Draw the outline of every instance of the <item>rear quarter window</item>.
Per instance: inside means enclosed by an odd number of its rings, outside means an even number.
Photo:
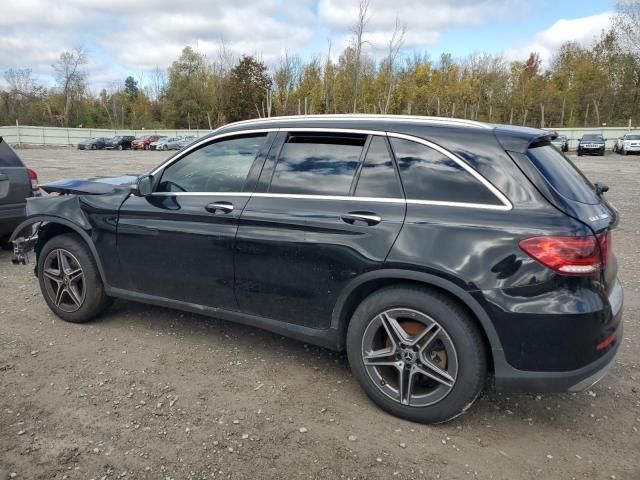
[[[0,167],[23,167],[24,165],[18,156],[12,148],[0,137]]]
[[[529,149],[526,155],[549,184],[561,195],[570,200],[588,204],[596,204],[601,202],[595,193],[595,189],[591,183],[575,164],[556,149],[549,145],[545,145]]]
[[[501,201],[484,185],[454,160],[434,149],[420,143],[404,139],[390,138],[391,143],[397,163],[407,199],[460,204],[497,205],[502,205]]]

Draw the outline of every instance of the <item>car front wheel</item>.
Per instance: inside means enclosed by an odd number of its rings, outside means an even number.
[[[446,295],[426,288],[407,286],[384,288],[367,297],[356,310],[350,322],[347,334],[347,352],[352,372],[369,397],[381,408],[392,414],[405,419],[425,423],[441,423],[452,419],[465,412],[481,392],[487,376],[487,357],[481,334],[474,322],[460,305]]]
[[[83,240],[74,234],[64,234],[52,238],[43,246],[38,259],[38,277],[41,290],[46,302],[51,310],[58,316],[64,320],[75,323],[82,323],[88,321],[105,312],[110,306],[113,299],[107,296],[95,261],[89,249]]]

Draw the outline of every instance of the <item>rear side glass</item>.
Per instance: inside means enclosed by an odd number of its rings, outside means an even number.
[[[596,204],[601,203],[592,184],[570,160],[550,145],[543,146],[535,147],[528,150],[527,155],[535,167],[551,186],[561,195],[570,200],[588,204]]]
[[[335,195],[344,196],[348,195],[365,144],[366,136],[292,135],[281,150],[274,172],[269,190],[269,193],[296,194]]]
[[[0,167],[24,167],[23,163],[13,149],[0,137]]]
[[[488,205],[502,205],[499,199],[484,185],[455,161],[434,149],[419,143],[403,139],[391,138],[391,143],[396,159],[407,199],[456,203],[466,203]]]
[[[355,195],[359,197],[398,198],[402,197],[401,189],[387,144],[384,138],[375,136],[372,140],[366,154],[365,161],[360,172],[356,189]]]

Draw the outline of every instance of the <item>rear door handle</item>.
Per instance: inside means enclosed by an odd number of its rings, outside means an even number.
[[[209,212],[214,214],[220,211],[226,214],[233,212],[234,207],[232,203],[224,201],[219,202],[215,202],[208,204],[204,209]]]
[[[3,181],[8,180],[8,175],[3,173],[0,173],[0,181]]]
[[[382,220],[382,218],[374,213],[370,212],[350,212],[342,215],[341,218],[344,222],[352,225],[358,222],[363,222],[370,226],[379,224]]]

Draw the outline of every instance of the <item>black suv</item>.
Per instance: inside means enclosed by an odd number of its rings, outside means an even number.
[[[95,181],[63,181],[42,187],[62,195],[28,201],[29,222],[41,224],[36,237],[17,239],[15,261],[23,262],[30,247],[35,246],[38,277],[45,300],[58,316],[72,322],[84,322],[104,312],[116,297],[195,312],[259,327],[307,342],[347,352],[352,372],[369,396],[384,409],[400,417],[423,422],[443,422],[465,412],[480,393],[490,371],[498,388],[555,391],[586,389],[605,375],[622,339],[622,291],[611,246],[611,234],[619,215],[603,196],[606,185],[593,185],[552,144],[548,131],[427,117],[361,116],[312,116],[255,120],[228,125],[184,148],[147,175]]]
[[[16,227],[25,220],[26,198],[40,194],[37,175],[33,170],[27,168],[13,149],[0,136],[0,249],[11,249],[10,237]]]
[[[585,134],[580,140],[578,145],[577,154],[578,156],[587,155],[593,155],[604,156],[605,152],[605,140],[601,134]]]
[[[109,149],[115,149],[119,150],[130,149],[133,140],[135,140],[135,136],[117,136],[106,140],[104,148]]]

